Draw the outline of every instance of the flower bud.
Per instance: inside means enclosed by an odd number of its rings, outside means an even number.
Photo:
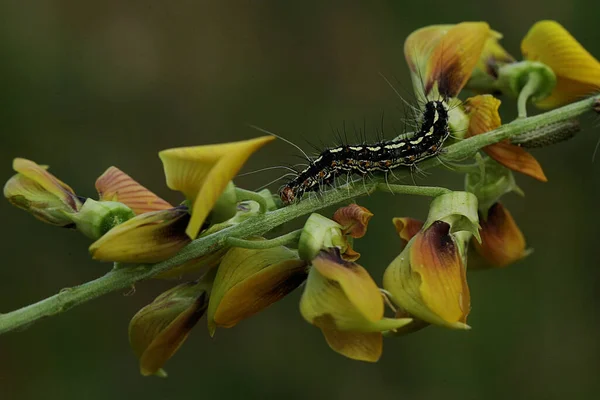
[[[18,173],[8,180],[4,187],[4,195],[11,204],[30,213],[43,222],[63,227],[68,227],[73,225],[72,215],[78,211],[81,206],[81,202],[70,187],[48,172],[46,168],[24,158],[15,158],[13,162],[13,169]]]
[[[191,241],[185,232],[190,216],[186,207],[181,206],[171,209],[145,213],[137,216],[121,224],[116,226],[91,245],[89,249],[94,259],[105,261],[111,261],[129,263],[155,263],[166,259],[174,255]]]
[[[217,327],[231,328],[240,321],[257,313],[284,297],[305,281],[307,272],[306,262],[299,259],[295,252],[283,246],[265,249],[248,249],[232,247],[222,259],[215,278],[208,308],[208,323],[210,335],[213,336]]]
[[[114,227],[136,216],[133,211],[123,203],[110,201],[98,201],[88,198],[83,205],[78,213],[72,216],[78,230],[88,237],[95,240],[98,239]]]
[[[335,248],[336,247],[340,249],[343,254],[348,246],[345,238],[342,232],[342,227],[337,223],[317,213],[312,213],[305,224],[299,240],[298,251],[300,258],[306,261],[311,261],[323,249]]]
[[[187,338],[191,330],[205,313],[208,302],[208,293],[211,285],[201,282],[189,282],[177,286],[160,295],[150,304],[141,309],[132,319],[129,326],[129,338],[130,344],[140,363],[140,371],[143,376],[152,375],[166,376],[162,368],[165,362],[172,357]]]

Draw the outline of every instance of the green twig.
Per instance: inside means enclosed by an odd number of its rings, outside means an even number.
[[[308,198],[295,204],[244,221],[238,224],[195,240],[170,259],[151,265],[140,265],[112,270],[100,278],[72,288],[63,289],[57,294],[38,302],[8,313],[0,315],[0,333],[12,331],[26,326],[43,318],[55,315],[93,299],[114,291],[125,290],[142,280],[148,279],[192,259],[215,251],[225,246],[229,237],[242,238],[261,235],[276,227],[306,214],[371,193],[377,189],[381,189],[382,179],[376,179],[371,183],[359,184],[325,192],[317,198]],[[594,103],[600,96],[596,96],[537,116],[519,119],[490,132],[472,137],[447,147],[444,158],[457,161],[472,157],[483,147],[538,128],[545,125],[574,118],[591,109]],[[431,159],[419,165],[420,169],[426,170],[441,165],[438,159]],[[420,187],[412,187],[415,195]],[[398,176],[408,177],[407,173]]]
[[[276,247],[293,243],[298,241],[302,232],[302,229],[299,229],[273,239],[265,240],[247,240],[233,237],[229,237],[226,242],[228,246],[239,247],[249,249],[266,249]]]

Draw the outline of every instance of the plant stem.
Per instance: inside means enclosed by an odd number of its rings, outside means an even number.
[[[528,78],[527,82],[520,92],[518,98],[518,118],[527,118],[527,102],[531,96],[535,94],[538,91],[541,79],[537,72],[532,72],[528,74]]]
[[[276,227],[306,214],[365,195],[370,194],[377,190],[390,190],[380,177],[370,182],[364,182],[352,185],[345,185],[335,190],[329,190],[317,196],[312,196],[295,204],[245,220],[237,225],[226,228],[195,240],[170,259],[151,265],[137,265],[114,269],[97,279],[78,286],[61,290],[58,294],[22,308],[5,314],[0,314],[0,334],[26,326],[43,318],[55,315],[108,293],[129,288],[136,283],[166,271],[189,260],[215,251],[227,245],[228,238],[244,238],[261,235]],[[532,117],[518,119],[493,131],[472,137],[447,147],[444,155],[446,159],[458,161],[472,157],[483,147],[538,128],[545,125],[574,118],[591,109],[595,101],[600,99],[599,95]],[[422,195],[430,196],[443,193],[447,189],[410,186],[394,185],[391,191],[395,193]],[[419,165],[420,170],[430,169],[441,164],[440,160],[433,158]],[[396,175],[402,178],[409,176],[408,172]]]
[[[266,249],[276,247],[293,243],[298,241],[302,232],[302,228],[283,235],[269,240],[247,240],[233,237],[229,237],[226,242],[228,246],[239,247],[249,249]]]

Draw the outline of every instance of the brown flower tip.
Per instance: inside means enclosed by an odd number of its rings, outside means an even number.
[[[352,204],[340,208],[334,213],[333,220],[342,226],[342,232],[346,235],[348,235],[354,238],[362,238],[366,233],[368,224],[373,215],[369,210],[356,204]]]
[[[504,267],[526,256],[528,252],[525,248],[526,246],[525,239],[523,234],[517,225],[509,211],[500,203],[496,203],[489,209],[487,219],[481,218],[481,231],[480,231],[482,242],[480,244],[475,241],[473,243],[477,251],[491,266],[498,267]]]
[[[393,218],[392,221],[395,227],[397,232],[402,240],[404,245],[411,239],[420,231],[424,224],[422,221],[408,217],[404,217],[400,218]]]

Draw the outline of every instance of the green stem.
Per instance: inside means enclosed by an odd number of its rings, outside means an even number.
[[[527,118],[527,102],[531,96],[537,93],[541,82],[541,78],[537,72],[532,72],[528,74],[528,79],[525,85],[521,90],[518,97],[518,118]]]
[[[170,259],[151,265],[139,265],[111,270],[100,278],[75,287],[63,289],[59,293],[38,302],[8,313],[0,315],[0,333],[12,331],[31,324],[45,317],[52,316],[113,291],[126,290],[140,281],[151,278],[189,260],[215,251],[225,246],[229,237],[244,238],[261,235],[278,226],[302,216],[330,206],[345,202],[357,197],[372,193],[382,185],[383,177],[368,183],[358,184],[342,189],[326,191],[321,196],[313,196],[297,203],[244,221],[238,224],[213,233],[195,240]],[[591,109],[595,101],[600,100],[600,95],[592,97],[536,116],[516,120],[493,131],[472,137],[447,147],[444,155],[446,159],[457,161],[472,157],[483,147],[538,128],[545,125],[574,118]],[[439,160],[433,158],[418,165],[423,170],[433,168],[441,164]],[[409,177],[409,172],[395,174],[401,178]]]
[[[260,207],[260,212],[263,213],[267,212],[268,208],[267,202],[265,198],[259,194],[253,191],[243,189],[236,187],[235,190],[238,202],[250,200],[254,201],[258,203]]]
[[[248,240],[237,238],[231,237],[227,239],[226,244],[229,246],[244,248],[249,249],[266,249],[276,247],[293,243],[298,241],[302,232],[302,229],[299,229],[273,239],[265,240]]]
[[[452,192],[449,189],[440,187],[414,186],[392,184],[380,183],[376,185],[376,190],[396,194],[402,194],[415,195],[433,197]]]

